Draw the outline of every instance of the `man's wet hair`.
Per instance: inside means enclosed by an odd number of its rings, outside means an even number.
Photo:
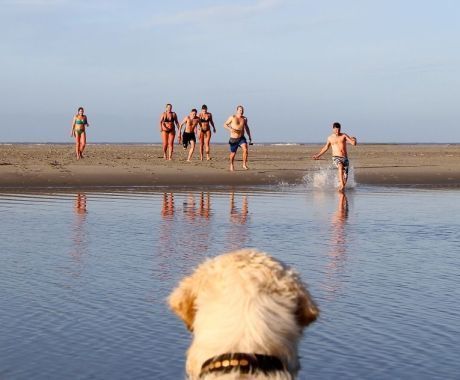
[[[207,108],[208,108],[206,104],[203,104],[201,108],[202,109],[207,110]]]
[[[341,124],[337,122],[334,122],[333,124],[333,128],[336,128],[340,130],[341,128]]]
[[[193,112],[197,113],[197,110],[195,108],[190,111]]]

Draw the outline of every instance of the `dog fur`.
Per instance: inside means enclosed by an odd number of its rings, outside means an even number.
[[[264,253],[255,250],[245,249],[224,254],[208,260],[201,264],[192,275],[183,279],[169,297],[169,306],[178,315],[193,334],[193,340],[187,354],[186,371],[190,379],[198,379],[203,362],[210,358],[221,354],[238,352],[270,355],[278,357],[284,364],[286,372],[275,372],[265,375],[261,372],[253,375],[242,375],[237,372],[226,374],[208,374],[205,379],[294,379],[300,367],[297,353],[298,345],[303,329],[317,318],[319,311],[307,290],[297,274],[282,263]]]

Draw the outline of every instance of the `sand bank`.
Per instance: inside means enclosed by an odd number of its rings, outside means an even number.
[[[160,145],[113,145],[89,144],[85,152],[85,158],[77,161],[74,156],[73,144],[47,144],[43,145],[29,144],[2,144],[0,148],[0,188],[32,188],[55,187],[85,188],[111,186],[197,186],[230,185],[239,186],[286,183],[294,184],[303,182],[306,175],[330,166],[330,152],[326,153],[320,161],[311,160],[311,156],[320,149],[322,145],[288,145],[284,146],[258,145],[251,146],[249,161],[250,170],[246,171],[241,168],[241,151],[237,153],[236,171],[232,173],[228,169],[228,145],[212,145],[212,161],[199,161],[197,150],[193,162],[186,162],[186,153],[180,146],[176,146],[173,161],[164,161]],[[360,184],[385,185],[427,185],[460,186],[460,145],[379,145],[364,144],[349,148],[349,157],[354,170],[356,182]]]

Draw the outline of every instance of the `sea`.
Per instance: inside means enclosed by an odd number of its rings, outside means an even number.
[[[100,189],[86,191],[45,189],[33,192],[0,192],[0,379],[184,379],[186,351],[191,341],[190,333],[167,306],[166,299],[181,279],[207,258],[241,248],[251,247],[266,252],[294,268],[305,282],[321,311],[320,318],[306,329],[299,348],[301,367],[298,379],[459,379],[460,305],[460,188],[449,188],[361,186],[351,178],[347,192],[340,193],[330,185],[330,173],[317,173],[312,177],[306,176],[303,184],[294,186],[281,184],[270,187],[150,188]]]

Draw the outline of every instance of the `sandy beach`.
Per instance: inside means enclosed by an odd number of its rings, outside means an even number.
[[[317,161],[311,159],[312,155],[318,152],[322,145],[255,145],[250,147],[249,170],[245,171],[241,166],[241,151],[237,152],[236,171],[232,173],[228,169],[228,145],[212,145],[212,161],[200,161],[197,150],[192,162],[186,162],[186,152],[179,146],[175,146],[174,161],[163,160],[161,145],[141,145],[89,144],[85,152],[85,158],[77,161],[74,156],[74,144],[1,144],[0,149],[0,189],[65,188],[121,187],[130,186],[236,186],[286,183],[291,184],[302,183],[305,175],[331,166],[330,151]],[[431,145],[381,145],[364,144],[349,148],[349,157],[355,172],[356,183],[371,185],[425,185],[460,186],[460,145],[439,144]]]

